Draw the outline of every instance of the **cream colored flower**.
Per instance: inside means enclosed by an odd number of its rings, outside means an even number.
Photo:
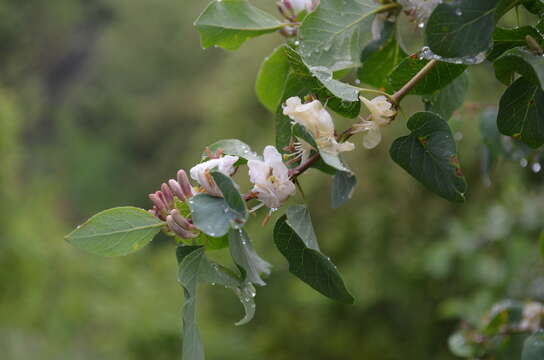
[[[360,123],[354,125],[355,132],[363,132],[363,146],[368,149],[374,148],[380,143],[382,138],[381,131],[381,127],[388,125],[396,114],[397,113],[390,101],[384,96],[379,96],[371,100],[369,100],[361,96],[360,99],[368,109],[370,113],[370,119],[368,120],[363,119]]]
[[[235,170],[234,164],[239,160],[239,157],[227,155],[220,158],[210,160],[196,165],[190,171],[191,178],[199,183],[202,188],[208,193],[215,196],[222,196],[221,192],[210,173],[211,170],[215,169],[227,176],[231,176]]]
[[[354,144],[348,142],[338,143],[335,136],[334,124],[331,116],[329,113],[317,99],[304,105],[299,97],[290,97],[286,102],[283,108],[283,114],[289,116],[294,122],[304,126],[314,139],[319,148],[319,151],[324,151],[336,156],[340,152],[352,151],[354,148]],[[303,161],[308,157],[311,150],[314,150],[311,145],[301,140],[303,155]]]
[[[264,161],[258,160],[249,160],[248,164],[250,180],[254,185],[252,191],[256,193],[259,200],[271,209],[277,209],[286,201],[288,197],[294,194],[296,190],[294,183],[289,179],[288,168],[282,161],[282,157],[275,147],[271,146],[267,146],[264,150],[263,155]]]

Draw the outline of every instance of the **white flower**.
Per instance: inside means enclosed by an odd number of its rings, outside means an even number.
[[[381,141],[382,137],[380,128],[389,124],[392,118],[397,113],[393,106],[385,96],[379,96],[371,100],[369,100],[361,96],[360,98],[370,112],[370,120],[363,120],[359,123],[354,125],[356,132],[363,132],[363,146],[368,149],[375,148]]]
[[[264,161],[258,160],[249,160],[247,164],[249,169],[250,180],[254,185],[253,192],[257,193],[257,198],[269,208],[274,209],[281,207],[282,203],[286,201],[288,197],[294,194],[296,190],[294,183],[289,178],[287,166],[283,163],[281,155],[274,146],[267,146],[264,150],[263,155]]]
[[[319,0],[283,0],[283,3],[287,9],[291,10],[295,15],[297,15],[301,12],[305,10],[309,12],[315,9],[319,4]]]
[[[198,164],[192,168],[191,167],[190,174],[191,178],[199,183],[202,188],[208,193],[215,196],[222,196],[221,192],[210,173],[210,171],[214,169],[222,173],[227,176],[231,176],[235,170],[234,164],[239,160],[239,157],[227,155],[220,158],[214,159]]]
[[[354,149],[354,144],[348,142],[338,143],[335,136],[334,124],[331,116],[317,99],[309,103],[303,104],[299,97],[290,97],[286,102],[283,108],[283,114],[289,116],[294,122],[304,126],[314,139],[320,150],[336,155],[340,152],[351,151]],[[303,162],[308,156],[312,149],[311,145],[301,140],[303,155]]]

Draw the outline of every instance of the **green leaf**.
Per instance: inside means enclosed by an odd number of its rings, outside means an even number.
[[[191,209],[193,224],[200,230],[206,234],[213,237],[221,237],[228,233],[229,230],[232,225],[236,227],[240,226],[240,222],[244,223],[245,219],[241,218],[239,214],[231,210],[223,198],[216,197],[206,194],[198,194],[189,199],[189,205]]]
[[[242,269],[244,281],[256,284],[262,286],[266,285],[266,284],[261,277],[261,274],[269,275],[271,267],[271,265],[260,257],[255,251],[252,245],[248,235],[243,229],[232,229],[229,233],[229,246],[232,258],[241,270]]]
[[[311,66],[323,66],[333,71],[360,66],[360,54],[372,38],[371,28],[375,13],[395,7],[397,4],[380,6],[372,0],[322,0],[318,8],[306,17],[299,29],[300,53],[306,63]]]
[[[516,47],[523,46],[527,46],[526,36],[532,36],[537,41],[542,44],[544,41],[539,32],[533,26],[524,26],[522,27],[514,28],[510,29],[498,27],[495,30],[493,34],[493,47],[487,57],[488,61],[494,61],[505,52]]]
[[[447,58],[454,58],[473,57],[488,49],[491,45],[492,36],[495,26],[496,10],[499,0],[453,0],[443,2],[437,6],[428,21],[426,27],[426,33],[427,43],[432,52],[437,55]]]
[[[93,216],[83,224],[77,227],[73,232],[66,236],[66,240],[76,247],[94,254],[104,256],[122,256],[127,255],[140,249],[151,241],[165,223],[161,221],[147,211],[139,208],[131,207],[118,207],[103,211]]]
[[[183,319],[183,339],[182,358],[192,360],[205,360],[204,351],[197,323],[196,312],[196,294],[200,265],[203,259],[204,249],[197,247],[183,247],[184,254],[177,253],[180,264],[178,276],[178,280],[183,287],[184,291]]]
[[[515,73],[518,73],[532,83],[540,85],[541,88],[544,89],[544,57],[535,54],[524,48],[518,47],[508,51],[496,60],[494,64],[496,77],[502,82],[507,85],[509,85],[513,82]]]
[[[249,160],[260,160],[261,158],[255,153],[251,150],[250,146],[243,142],[237,139],[225,139],[216,142],[208,146],[208,147],[212,153],[222,150],[223,154],[227,155],[238,156],[240,159],[236,165],[240,165],[244,164]],[[202,160],[209,160],[208,154],[205,150],[202,155]]]
[[[523,347],[522,358],[521,360],[540,360],[544,359],[544,329],[540,329],[540,330],[533,334],[528,338],[526,340]]]
[[[232,289],[239,298],[245,310],[245,317],[235,325],[241,325],[250,321],[254,315],[255,311],[255,304],[253,299],[255,295],[255,288],[250,284],[245,283],[234,273],[231,270],[211,261],[206,257],[204,248],[199,246],[179,246],[176,250],[176,255],[179,265],[178,280],[184,289],[185,299],[183,313],[183,359],[192,359],[204,360],[204,352],[198,328],[196,316],[196,293],[198,283],[204,283],[223,286]]]
[[[452,82],[452,83],[441,90],[423,98],[426,106],[426,111],[433,112],[439,115],[444,119],[450,119],[455,111],[462,106],[465,100],[465,96],[468,89],[468,76],[464,73]]]
[[[348,201],[352,197],[357,181],[355,175],[349,172],[337,171],[333,179],[332,189],[331,194],[331,200],[332,208],[336,209],[340,207]]]
[[[300,237],[287,222],[287,216],[283,215],[277,222],[274,229],[274,241],[279,250],[288,261],[290,272],[319,292],[328,297],[334,300],[345,303],[352,304],[354,300],[347,290],[342,279],[335,266],[329,259],[319,252],[313,249],[308,248]]]
[[[529,11],[534,14],[542,16],[543,14],[544,16],[544,1],[542,0],[524,0],[523,3],[524,7]]]
[[[258,74],[255,87],[257,96],[263,105],[272,112],[276,111],[281,103],[283,93],[286,81],[289,74],[290,65],[285,51],[285,46],[280,46],[274,50],[272,54],[263,61]]]
[[[351,85],[342,82],[334,78],[332,69],[322,66],[312,66],[306,63],[296,51],[291,48],[287,48],[287,56],[294,73],[298,74],[302,78],[312,77],[318,81],[310,85],[316,93],[321,94],[321,97],[334,97],[346,102],[358,102],[358,97],[359,89]]]
[[[248,1],[242,0],[213,0],[195,22],[195,26],[200,33],[201,37],[201,44],[204,49],[215,45],[228,50],[234,50],[238,48],[247,40],[251,38],[275,31],[282,27],[284,24],[269,14],[251,5]]]
[[[466,183],[460,167],[455,142],[447,122],[437,115],[429,112],[420,112],[412,116],[406,125],[411,130],[411,134],[398,139],[391,145],[390,154],[393,160],[419,181],[432,191],[448,200],[455,202],[461,202],[465,201]]]
[[[248,215],[246,204],[241,195],[239,191],[231,178],[218,171],[212,171],[211,174],[215,182],[221,191],[223,195],[225,202],[230,210],[233,220],[237,226],[242,226],[246,222]]]
[[[409,94],[416,95],[427,95],[442,89],[450,84],[466,70],[467,66],[465,65],[454,64],[443,62],[439,62],[435,67],[431,69],[427,75],[413,87]],[[421,60],[415,56],[409,56],[402,61],[388,76],[388,92],[392,93],[399,90],[428,64],[429,60]]]
[[[319,247],[313,226],[309,210],[306,206],[302,205],[293,205],[288,208],[287,213],[287,220],[292,229],[294,230],[308,248],[318,251],[320,251]]]
[[[505,92],[500,101],[497,123],[500,132],[505,135],[518,138],[524,143],[533,148],[537,148],[544,144],[544,92],[539,85],[534,84],[528,80],[522,77],[513,83]]]
[[[362,66],[358,71],[358,79],[362,82],[378,88],[385,88],[387,85],[387,80],[388,76],[397,65],[407,56],[396,41],[394,37],[393,37],[383,45],[384,46],[364,60]]]

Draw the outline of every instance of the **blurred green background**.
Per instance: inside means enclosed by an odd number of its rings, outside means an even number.
[[[273,143],[273,117],[257,101],[252,88],[260,61],[282,40],[277,34],[250,41],[235,53],[200,49],[198,35],[191,25],[206,3],[182,0],[24,0],[2,0],[0,6],[0,357],[5,360],[34,359],[116,359],[180,359],[182,289],[177,283],[174,243],[162,237],[139,253],[125,258],[100,258],[72,248],[62,239],[74,226],[100,210],[121,205],[149,207],[146,196],[180,169],[195,165],[204,146],[222,138],[239,138],[260,152],[264,145]],[[484,186],[480,172],[480,111],[495,106],[504,87],[494,79],[490,65],[475,66],[465,107],[452,119],[470,189],[466,205],[452,205],[426,191],[388,158],[388,146],[395,137],[406,132],[403,118],[393,124],[379,149],[366,152],[357,137],[358,149],[346,159],[360,180],[352,202],[334,212],[329,206],[330,177],[313,171],[302,179],[322,249],[337,263],[357,301],[352,307],[333,303],[291,276],[271,240],[272,223],[263,229],[255,220],[249,230],[261,255],[275,265],[267,287],[258,289],[256,318],[248,326],[234,327],[243,309],[229,290],[204,286],[199,293],[199,320],[209,359],[229,360],[354,359],[380,360],[413,359],[453,359],[447,347],[447,336],[458,327],[460,318],[472,322],[495,301],[505,298],[544,300],[544,270],[538,254],[538,237],[543,228],[544,205],[543,176],[512,162],[499,161],[491,176],[492,186]],[[414,99],[405,105],[408,112],[422,107]],[[256,4],[273,10],[273,1],[260,0]],[[337,118],[337,128],[345,128],[350,122]]]

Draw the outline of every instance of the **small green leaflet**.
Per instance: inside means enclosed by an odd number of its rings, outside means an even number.
[[[429,19],[426,26],[426,32],[427,44],[433,53],[445,58],[458,58],[473,57],[488,49],[491,45],[492,35],[495,27],[496,17],[496,10],[499,0],[452,0],[440,3],[436,8]]]
[[[436,114],[428,112],[420,112],[412,116],[406,125],[412,134],[396,139],[390,149],[390,154],[393,160],[419,181],[432,191],[446,199],[453,202],[465,202],[466,182],[461,170],[457,153],[456,144],[449,127],[446,121]]]
[[[305,18],[299,30],[300,53],[306,63],[310,66],[321,66],[334,71],[359,66],[361,52],[372,39],[371,27],[376,13],[397,7],[396,3],[381,6],[372,0],[321,0],[319,7]]]
[[[341,277],[333,263],[319,251],[309,248],[293,228],[288,224],[286,214],[277,221],[274,230],[274,241],[279,250],[288,261],[290,272],[319,292],[328,297],[334,300],[345,303],[352,304],[354,300],[347,290]]]
[[[66,240],[76,247],[94,254],[104,256],[120,256],[127,255],[140,249],[149,243],[165,224],[147,211],[139,208],[131,207],[118,207],[103,211],[93,216],[83,224],[77,227],[73,232],[66,236]]]
[[[236,227],[242,226],[246,222],[248,215],[246,204],[241,195],[237,187],[231,178],[218,171],[212,171],[211,174],[215,182],[221,191],[224,197],[224,200],[230,211],[229,217],[230,217]]]
[[[544,92],[541,87],[522,77],[515,81],[505,92],[500,101],[497,123],[500,132],[505,135],[520,139],[524,143],[533,148],[537,148],[544,144]]]
[[[195,22],[195,26],[200,33],[202,47],[207,48],[215,45],[228,50],[234,50],[238,48],[247,40],[251,38],[275,31],[285,25],[269,14],[253,6],[247,0],[218,0],[211,2]]]

